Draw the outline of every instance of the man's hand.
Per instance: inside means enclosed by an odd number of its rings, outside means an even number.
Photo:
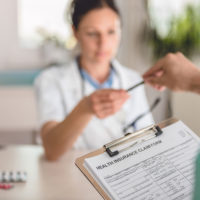
[[[144,80],[156,89],[161,90],[165,89],[165,87],[175,91],[194,91],[196,86],[199,82],[200,72],[198,68],[191,62],[181,53],[178,53],[174,54],[170,53],[165,56],[165,57],[161,59],[149,70],[143,75]]]

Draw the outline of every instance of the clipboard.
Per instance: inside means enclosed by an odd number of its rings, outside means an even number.
[[[76,165],[90,182],[95,188],[103,198],[103,199],[107,200],[111,200],[110,198],[102,188],[95,180],[89,172],[85,167],[84,164],[84,160],[88,158],[96,156],[102,154],[107,151],[107,152],[110,156],[114,156],[118,153],[115,151],[116,152],[111,151],[110,153],[110,147],[113,146],[119,146],[124,143],[125,143],[129,140],[135,141],[133,140],[137,138],[142,138],[143,136],[148,134],[148,132],[156,131],[155,132],[155,134],[161,134],[162,132],[162,128],[166,127],[178,121],[179,120],[175,118],[171,118],[171,119],[166,120],[158,124],[150,126],[135,132],[126,134],[125,136],[113,141],[110,143],[106,144],[101,148],[76,159],[75,162]],[[131,146],[132,145],[128,146],[131,147]]]

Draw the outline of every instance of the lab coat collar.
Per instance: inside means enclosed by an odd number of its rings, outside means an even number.
[[[82,97],[82,79],[79,70],[78,65],[76,59],[74,59],[69,66],[66,66],[66,73],[62,74],[64,75],[63,81],[65,82],[61,85],[66,88],[70,90],[75,92],[78,99],[81,99]],[[121,83],[120,83],[122,88],[125,89],[129,87],[129,83],[127,82],[127,78],[123,70],[124,70],[123,66],[116,60],[114,58],[111,62],[114,69],[117,74]]]

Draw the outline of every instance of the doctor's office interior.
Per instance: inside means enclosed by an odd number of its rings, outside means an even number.
[[[49,69],[69,64],[78,54],[79,50],[79,46],[72,29],[68,14],[71,0],[1,0],[0,3],[0,105],[0,145],[2,150],[8,146],[42,146],[40,134],[39,111],[35,87],[35,81],[41,73]],[[141,76],[145,72],[158,60],[164,56],[169,52],[181,52],[200,68],[200,0],[116,0],[122,22],[121,25],[121,39],[116,56],[116,59],[123,65],[138,72]],[[144,85],[149,107],[146,111],[147,113],[152,112],[153,118],[156,124],[173,117],[181,120],[200,136],[200,125],[199,121],[200,109],[200,96],[189,92],[173,92],[167,89],[161,92],[154,89],[150,86],[146,84]],[[151,109],[151,106],[158,97],[160,99],[159,103]]]
[[[76,54],[76,42],[73,36],[70,23],[66,15],[67,6],[69,7],[70,1],[66,0],[58,1],[50,0],[52,1],[18,0],[14,1],[8,0],[2,0],[0,3],[1,14],[0,23],[1,30],[0,45],[0,95],[1,102],[0,107],[1,112],[0,119],[0,140],[1,145],[14,144],[37,144],[37,134],[39,130],[37,105],[34,88],[34,81],[41,71],[53,65],[61,65],[70,61]],[[117,56],[117,58],[122,64],[139,72],[141,75],[148,69],[160,58],[169,52],[174,52],[181,51],[186,56],[190,58],[199,66],[200,60],[197,44],[199,44],[200,37],[195,39],[194,34],[200,34],[198,6],[200,3],[198,0],[177,0],[173,1],[145,0],[139,1],[135,0],[117,1],[122,17],[122,37]],[[159,92],[146,85],[146,89],[149,105],[151,105],[156,98],[160,97],[161,101],[153,110],[154,123],[158,123],[171,117],[175,117],[183,121],[197,133],[200,134],[199,114],[200,110],[199,96],[189,93],[173,93],[169,91]],[[186,38],[190,41],[188,44]],[[194,29],[191,30],[194,24]]]

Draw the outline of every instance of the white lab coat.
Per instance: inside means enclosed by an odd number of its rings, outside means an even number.
[[[76,61],[74,60],[70,65],[58,67],[53,67],[43,71],[35,81],[36,94],[38,105],[39,117],[40,127],[47,121],[62,121],[67,116],[83,97],[83,95],[89,95],[96,90],[86,81],[81,78]],[[106,118],[107,119],[99,119],[94,116],[74,145],[74,149],[96,149],[109,142],[124,135],[123,130],[122,132],[124,126],[132,122],[136,117],[149,109],[143,86],[139,86],[139,87],[130,92],[131,97],[124,105],[121,110],[114,115]],[[115,60],[113,60],[112,64],[116,72],[113,79],[112,88],[118,89],[121,88],[126,89],[141,81],[139,74],[132,70],[122,66]],[[137,129],[140,129],[153,123],[152,115],[148,114],[136,123]]]

